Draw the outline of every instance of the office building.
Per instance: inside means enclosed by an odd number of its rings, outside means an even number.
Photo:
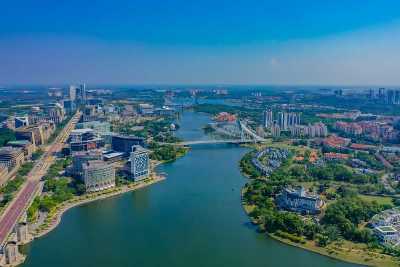
[[[21,148],[24,152],[25,158],[30,158],[34,152],[35,152],[36,148],[30,141],[26,140],[18,140],[14,141],[9,141],[6,146],[10,146],[16,148]]]
[[[76,126],[77,129],[93,129],[96,134],[101,135],[105,134],[110,133],[111,127],[110,123],[109,122],[93,121],[88,121],[90,122],[86,122],[78,123]]]
[[[29,121],[28,116],[21,116],[19,117],[15,117],[14,120],[14,126],[15,128],[19,128],[22,127],[27,126],[29,125]]]
[[[83,165],[87,162],[93,160],[101,160],[102,158],[102,152],[99,150],[91,150],[87,151],[82,151],[74,152],[72,155],[72,166],[71,173],[73,177],[79,178],[83,176]]]
[[[124,156],[124,153],[118,152],[113,152],[104,154],[103,155],[104,162],[105,161],[110,163],[122,160]]]
[[[150,166],[149,151],[138,145],[134,145],[136,146],[133,146],[132,151],[130,156],[131,164],[131,175],[133,180],[135,181],[139,181],[148,178],[150,171]]]
[[[277,203],[280,208],[292,211],[311,214],[314,214],[319,212],[324,204],[324,201],[320,199],[320,197],[316,195],[312,195],[306,192],[304,188],[300,186],[295,189],[287,188],[283,189],[282,193],[277,197]]]
[[[150,104],[144,103],[143,104],[139,104],[139,109],[138,107],[139,114],[144,115],[152,115],[154,112],[154,106]]]
[[[18,167],[24,163],[25,159],[23,150],[20,148],[7,147],[4,147],[0,148],[0,164],[5,166],[9,169],[7,170],[10,171],[16,167]]]
[[[61,102],[63,103],[63,107],[65,111],[67,114],[71,114],[75,112],[76,108],[75,102],[73,100],[67,99],[65,99]]]
[[[104,146],[104,142],[102,138],[98,137],[95,133],[93,129],[78,129],[71,131],[70,138],[70,145],[71,151],[86,151],[99,148],[103,146]]]
[[[2,164],[0,164],[0,186],[1,184],[8,174],[8,170],[7,166],[6,166]]]
[[[44,120],[47,121],[52,122],[57,125],[64,121],[65,117],[65,112],[63,106],[58,103],[54,104],[48,105],[43,108],[45,115],[46,113]]]
[[[115,186],[115,170],[112,165],[100,160],[94,160],[88,161],[83,165],[83,176],[85,187],[87,192],[95,192],[111,188]]]
[[[116,135],[112,136],[112,148],[114,151],[121,152],[125,153],[125,156],[129,156],[130,152],[132,151],[132,147],[135,145],[139,145],[143,147],[144,145],[144,138],[140,137],[132,136]]]
[[[86,83],[82,84],[77,88],[76,95],[76,101],[80,104],[85,104],[86,102],[87,97],[86,92],[86,84],[84,84]]]
[[[15,132],[17,141],[18,140],[29,140],[33,145],[37,146],[45,144],[55,130],[55,125],[52,123],[48,123],[42,122],[42,123],[19,128]]]

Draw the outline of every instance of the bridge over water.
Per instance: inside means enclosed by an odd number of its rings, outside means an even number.
[[[206,144],[237,144],[254,143],[258,143],[266,141],[263,137],[258,136],[255,132],[244,123],[239,120],[237,123],[237,133],[233,133],[222,129],[216,131],[228,136],[230,135],[230,139],[226,139],[204,140],[197,140],[187,141],[175,143],[159,143],[162,144],[167,144],[181,146],[186,146]]]

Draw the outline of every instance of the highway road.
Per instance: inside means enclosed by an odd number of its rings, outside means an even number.
[[[12,231],[18,221],[30,204],[34,197],[38,188],[38,185],[42,177],[46,174],[48,169],[54,161],[55,158],[53,154],[60,151],[67,140],[71,131],[73,130],[80,117],[80,113],[77,112],[57,137],[53,143],[49,145],[45,152],[28,174],[25,182],[21,187],[20,191],[16,195],[1,216],[0,221],[0,244],[3,246],[8,236]]]

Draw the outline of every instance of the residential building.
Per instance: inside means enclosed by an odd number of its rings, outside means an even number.
[[[132,151],[130,156],[131,166],[131,174],[134,181],[139,181],[148,178],[150,171],[150,166],[149,151],[138,145],[136,145],[132,147]]]
[[[273,111],[270,109],[268,109],[264,111],[264,126],[265,128],[269,128],[273,126]]]
[[[335,135],[331,135],[323,140],[323,145],[327,147],[334,148],[339,148],[337,149],[343,148],[349,145],[351,139],[339,137]]]
[[[324,153],[324,158],[327,160],[345,160],[349,159],[349,154],[337,153],[330,152],[328,153]]]
[[[287,112],[279,112],[278,115],[278,122],[279,126],[281,129],[286,131],[287,130],[292,126],[299,125],[301,124],[301,113]]]
[[[317,137],[326,137],[328,134],[328,130],[326,125],[320,122],[312,125],[310,124],[306,126],[304,125],[295,125],[289,128],[292,136],[301,137],[308,137],[312,138]]]
[[[272,137],[279,137],[281,133],[281,129],[280,126],[275,123],[274,123],[271,128],[271,133]]]
[[[95,192],[111,188],[115,186],[115,169],[112,165],[100,160],[92,160],[86,162],[83,166],[83,176],[85,187],[87,192]]]

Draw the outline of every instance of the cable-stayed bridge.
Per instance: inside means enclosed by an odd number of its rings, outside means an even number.
[[[186,141],[175,143],[158,143],[161,144],[165,144],[181,146],[186,146],[206,144],[237,144],[254,143],[258,143],[266,141],[264,138],[258,135],[249,127],[242,121],[238,120],[235,124],[226,124],[230,127],[220,127],[216,124],[209,124],[214,129],[216,133],[228,137],[225,139],[203,140],[194,140]]]

